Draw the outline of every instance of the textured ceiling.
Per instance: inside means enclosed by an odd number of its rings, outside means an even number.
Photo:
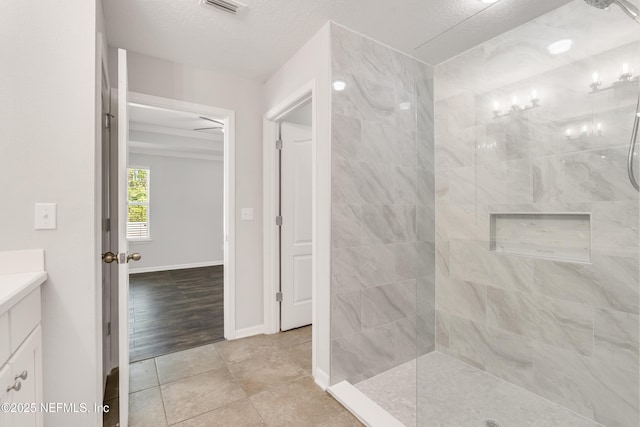
[[[199,0],[104,0],[104,8],[109,44],[163,59],[264,81],[327,21],[332,20],[390,46],[434,64],[454,56],[500,33],[532,19],[554,8],[564,5],[569,0],[502,0],[490,6],[477,0],[243,0],[248,7],[240,16],[234,16],[200,4]],[[455,29],[446,33],[416,51],[417,47],[485,9],[489,8]]]

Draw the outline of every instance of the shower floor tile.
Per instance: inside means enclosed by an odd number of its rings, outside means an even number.
[[[362,392],[403,423],[409,427],[485,427],[484,421],[490,419],[496,420],[504,427],[524,426],[593,427],[602,425],[574,413],[537,395],[500,379],[442,353],[434,352],[413,360],[355,385]],[[416,394],[421,403],[417,411]],[[420,377],[420,389],[418,390],[416,380]]]

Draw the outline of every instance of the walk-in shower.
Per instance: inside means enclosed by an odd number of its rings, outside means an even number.
[[[511,8],[525,8],[527,2],[503,0],[486,7],[474,0],[468,16],[415,50],[413,59],[337,24],[331,28],[332,79],[346,82],[346,89],[332,93],[332,159],[331,384],[348,384],[407,426],[535,426],[636,427],[640,424],[640,196],[634,174],[639,156],[634,155],[639,119],[640,32],[637,0],[540,0],[550,7],[496,35],[487,25],[513,16]],[[448,46],[458,46],[457,54],[430,62]],[[459,39],[477,34],[477,46],[462,46]]]

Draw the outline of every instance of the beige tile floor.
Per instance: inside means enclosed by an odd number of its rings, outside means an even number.
[[[315,385],[311,373],[311,326],[274,335],[263,335],[232,341],[221,342],[134,363],[130,368],[130,407],[129,426],[134,427],[143,426],[156,427],[169,426],[192,427],[237,426],[361,426],[362,424],[329,395]]]

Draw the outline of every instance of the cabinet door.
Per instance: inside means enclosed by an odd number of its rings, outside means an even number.
[[[16,413],[13,417],[13,427],[43,427],[42,414],[39,410],[39,406],[42,401],[41,340],[40,326],[38,326],[21,345],[9,362],[13,378],[21,376],[19,380],[21,384],[20,391],[11,391],[13,404],[31,404],[35,403],[37,407],[35,412]]]
[[[10,366],[8,363],[5,367],[0,370],[0,405],[7,403],[11,403],[11,398],[12,396],[10,392],[7,392],[7,388],[12,386],[14,384],[14,380]],[[12,427],[12,413],[0,410],[0,426],[5,427],[5,426]]]

